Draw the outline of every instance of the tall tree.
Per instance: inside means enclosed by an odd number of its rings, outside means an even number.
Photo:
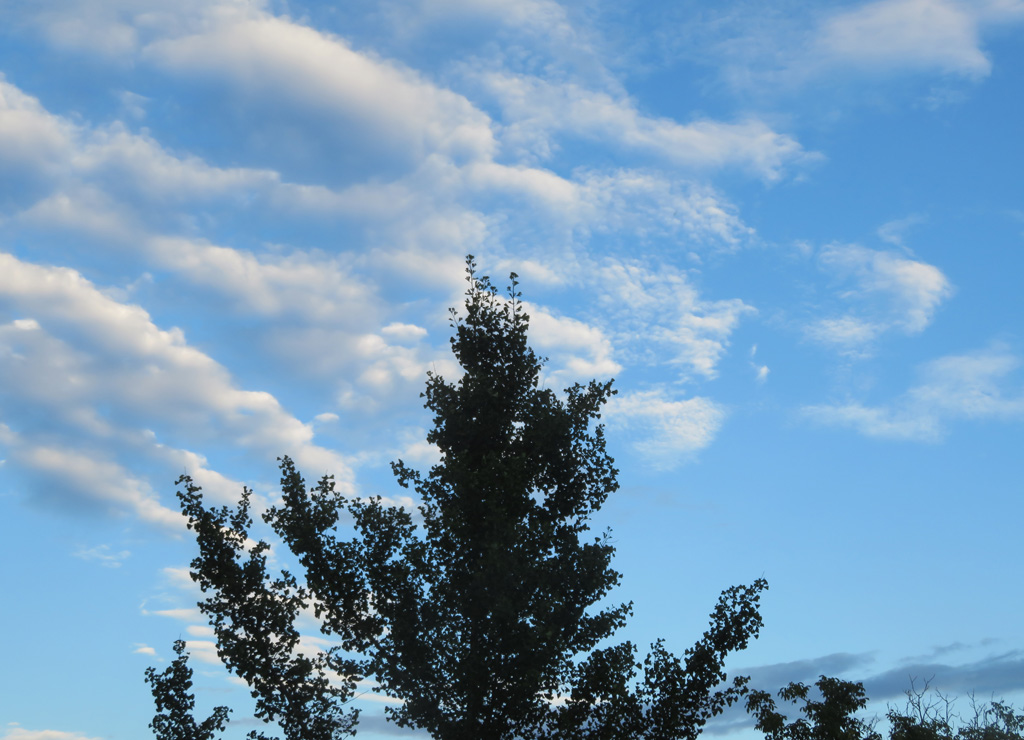
[[[543,362],[527,344],[528,321],[514,272],[504,299],[469,257],[465,314],[453,310],[451,347],[464,372],[454,383],[429,372],[424,398],[435,422],[426,439],[440,452],[440,461],[424,474],[399,461],[392,465],[399,484],[418,494],[417,515],[376,498],[351,501],[340,494],[329,476],[310,489],[288,457],[281,459],[283,501],[263,516],[303,566],[306,579],[301,587],[291,575],[271,584],[276,595],[260,608],[269,609],[275,640],[256,648],[245,647],[253,632],[236,611],[235,599],[267,587],[263,564],[238,565],[248,529],[247,497],[238,515],[223,510],[198,532],[201,556],[193,564],[193,577],[216,594],[203,607],[215,622],[221,654],[255,689],[273,697],[283,694],[296,637],[287,628],[300,607],[311,604],[325,631],[341,643],[319,666],[302,666],[300,686],[320,669],[373,679],[381,692],[402,701],[386,710],[398,725],[426,729],[436,740],[510,740],[514,738],[694,738],[707,720],[745,693],[743,677],[727,685],[722,663],[729,652],[745,647],[762,625],[756,605],[765,581],[725,591],[704,637],[680,659],[657,643],[641,664],[631,643],[601,647],[629,617],[631,604],[597,607],[619,580],[608,535],[590,534],[590,518],[617,487],[617,471],[606,447],[600,412],[614,391],[610,382],[570,386],[562,397],[540,384]],[[211,516],[188,478],[181,499],[191,527]],[[342,703],[351,682],[332,698]],[[288,711],[280,702],[266,713]],[[251,550],[258,557],[266,547],[262,542]],[[235,644],[241,644],[242,658],[234,658]],[[229,553],[221,542],[235,537]]]

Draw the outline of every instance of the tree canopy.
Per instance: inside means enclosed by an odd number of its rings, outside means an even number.
[[[527,344],[529,321],[514,272],[503,297],[468,257],[465,308],[451,313],[451,348],[464,373],[455,380],[428,373],[424,399],[434,423],[426,438],[439,451],[439,462],[423,473],[399,460],[392,465],[398,484],[414,492],[419,502],[414,511],[390,505],[381,498],[349,498],[340,493],[329,475],[309,487],[289,457],[280,459],[282,499],[262,516],[302,566],[302,576],[267,573],[267,541],[251,542],[250,490],[235,509],[206,507],[199,487],[186,475],[179,480],[179,499],[200,547],[191,574],[208,596],[199,604],[215,628],[219,655],[227,667],[250,685],[258,717],[278,725],[287,740],[333,740],[355,732],[358,715],[347,706],[358,681],[372,681],[375,690],[400,701],[386,710],[397,725],[424,729],[437,740],[503,740],[540,738],[695,738],[707,721],[746,693],[745,677],[729,682],[723,667],[727,654],[744,648],[762,626],[757,604],[766,581],[726,589],[714,610],[707,632],[679,657],[659,640],[641,660],[633,643],[610,643],[631,613],[631,604],[605,604],[621,575],[610,566],[614,551],[607,533],[591,533],[591,517],[618,487],[616,467],[607,451],[600,413],[614,391],[611,381],[572,385],[561,396],[540,382],[544,363]],[[311,655],[301,649],[296,618],[311,609],[335,647]]]
[[[797,705],[802,716],[790,721],[778,708],[768,691],[758,690],[749,692],[746,701],[747,710],[755,719],[757,728],[770,740],[882,740],[883,735],[877,730],[879,717],[866,718],[862,714],[869,701],[862,683],[821,676],[812,688],[800,682],[792,682],[778,691],[779,699]],[[903,707],[888,707],[885,717],[890,740],[1024,740],[1024,714],[1017,712],[1012,705],[1001,701],[979,702],[970,696],[971,714],[963,718],[954,708],[955,700],[931,688],[928,682],[919,690],[912,677]]]

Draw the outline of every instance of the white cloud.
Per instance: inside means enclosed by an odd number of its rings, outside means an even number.
[[[286,453],[312,475],[335,474],[340,491],[352,492],[355,480],[350,460],[314,442],[314,426],[289,414],[271,393],[239,389],[224,366],[188,344],[180,329],[160,330],[142,307],[121,303],[96,288],[73,269],[36,266],[0,252],[0,312],[8,305],[15,313],[34,317],[0,327],[0,367],[7,383],[32,416],[46,416],[50,428],[43,443],[31,434],[13,435],[8,460],[49,481],[64,474],[68,483],[40,486],[40,490],[55,491],[105,511],[132,512],[145,521],[181,530],[181,514],[160,504],[147,478],[155,471],[187,471],[214,501],[234,504],[243,485],[211,468],[205,456],[159,441],[187,435],[192,445],[250,451],[267,460]],[[392,403],[397,386],[419,387],[431,365],[448,371],[446,362],[432,362],[434,349],[415,339],[423,335],[411,325],[393,327],[412,347],[397,346],[374,334],[345,336],[333,331],[302,347],[290,346],[300,357],[320,353],[325,344],[344,354],[351,383],[340,381],[341,388],[358,388],[361,396],[377,403]],[[289,329],[282,334],[300,342],[309,338]]]
[[[525,69],[544,68],[550,76],[565,76],[610,89],[621,89],[621,83],[607,67],[606,45],[599,32],[594,32],[586,15],[556,0],[417,0],[394,3],[391,15],[399,44],[415,36],[411,43],[472,25],[474,32],[462,48],[452,50],[452,57],[474,60],[476,66],[496,64]],[[509,48],[516,49],[513,56],[504,52]]]
[[[95,186],[76,182],[70,182],[38,200],[29,208],[17,214],[13,220],[21,225],[40,228],[50,231],[71,231],[83,236],[103,241],[108,248],[133,243],[138,232],[134,216],[124,203],[120,202]]]
[[[833,87],[852,80],[883,79],[910,74],[936,76],[945,81],[980,81],[990,74],[993,62],[984,47],[984,37],[1024,20],[1024,4],[1018,0],[876,0],[797,8],[795,12],[781,12],[774,6],[761,8],[745,7],[742,14],[728,7],[720,11],[710,24],[704,17],[693,34],[699,41],[710,35],[711,43],[695,53],[722,59],[724,77],[731,83],[755,95],[773,94],[812,82]],[[926,103],[933,106],[962,95],[957,89],[947,90],[945,84],[927,94]]]
[[[54,131],[58,143],[44,151],[17,140],[16,154],[27,158],[24,169],[39,173],[50,167],[55,173],[48,181],[51,191],[17,216],[16,224],[47,232],[66,230],[95,240],[99,249],[145,257],[154,269],[172,271],[196,285],[231,297],[240,310],[273,315],[298,315],[310,321],[366,326],[376,308],[372,286],[356,274],[370,264],[379,271],[384,257],[396,271],[444,283],[457,278],[462,254],[476,250],[487,237],[488,224],[482,216],[461,203],[487,191],[524,198],[527,208],[544,210],[548,217],[575,223],[582,215],[579,186],[545,170],[480,161],[457,167],[449,158],[430,156],[400,181],[360,184],[336,191],[323,186],[283,182],[275,170],[215,167],[192,155],[172,155],[148,134],[132,134],[119,124],[93,129],[75,125],[44,110],[35,99],[8,85],[4,88],[19,113],[30,112],[31,120],[20,127],[32,132]],[[263,254],[214,243],[199,237],[166,234],[170,231],[195,231],[190,207],[199,201],[208,209],[219,201],[227,208],[233,202],[262,204],[282,211],[282,217],[346,219],[372,229],[377,242],[386,244],[391,256],[355,243],[349,255],[266,249]]]
[[[723,423],[726,415],[723,408],[709,399],[701,396],[677,401],[669,391],[660,389],[620,393],[608,402],[606,409],[608,424],[618,430],[633,434],[638,438],[633,444],[634,448],[657,469],[668,470],[692,459],[693,455],[710,445]]]
[[[770,368],[766,365],[762,365],[754,362],[758,348],[758,344],[753,344],[749,351],[750,360],[749,365],[755,372],[755,381],[759,384],[765,384],[770,373]]]
[[[382,328],[381,333],[385,336],[396,341],[405,342],[415,342],[425,338],[428,333],[426,329],[416,325],[397,322],[394,322]]]
[[[146,213],[187,201],[264,192],[270,202],[284,202],[301,187],[280,183],[276,173],[263,170],[214,168],[195,157],[170,155],[148,136],[135,136],[116,126],[94,131],[75,129],[74,146],[64,153],[65,185],[20,215],[20,225],[51,231],[56,227],[96,240],[100,248],[144,258],[152,270],[172,273],[203,290],[227,298],[238,313],[298,321],[300,325],[273,329],[264,334],[266,352],[290,348],[277,357],[294,359],[303,373],[320,371],[323,378],[340,370],[336,360],[343,360],[349,378],[379,400],[387,398],[395,383],[420,381],[433,356],[423,345],[427,331],[408,322],[392,321],[375,334],[366,330],[387,319],[385,302],[377,296],[371,280],[359,275],[369,265],[389,279],[405,274],[419,282],[458,283],[463,254],[477,246],[485,228],[478,215],[459,207],[437,207],[437,198],[449,200],[482,185],[479,168],[460,169],[449,163],[432,163],[404,184],[329,192],[334,204],[375,223],[382,239],[390,243],[390,255],[376,250],[328,255],[295,250],[259,254],[190,237],[153,234],[144,224]],[[45,122],[63,125],[62,118],[48,114],[33,102],[33,110]],[[529,176],[499,187],[532,187]],[[140,194],[154,201],[148,204],[128,203]],[[441,243],[451,254],[439,255],[436,250]],[[135,193],[128,201],[120,197],[127,190]],[[451,182],[450,188],[438,187],[439,181]],[[303,205],[297,201],[288,201],[287,208]],[[492,174],[506,171],[500,167],[491,167]],[[544,175],[547,179],[562,182],[557,176]]]
[[[834,345],[845,350],[848,354],[858,354],[861,349],[875,339],[884,331],[885,327],[878,324],[851,316],[841,316],[837,317],[820,319],[812,322],[805,327],[805,334],[811,339],[820,343]]]
[[[74,128],[47,112],[37,99],[23,92],[0,75],[0,148],[0,156],[4,157],[5,164],[28,157],[33,164],[39,159],[50,160],[65,156]]]
[[[188,608],[180,608],[159,610],[151,612],[143,609],[142,613],[147,615],[151,613],[156,615],[187,622],[204,622],[205,618],[199,607],[190,607]]]
[[[174,73],[224,79],[261,105],[292,108],[300,118],[326,118],[338,124],[356,126],[359,135],[387,142],[391,152],[401,151],[416,161],[436,151],[460,160],[488,157],[495,147],[488,117],[462,96],[429,83],[412,70],[363,54],[351,48],[343,39],[283,18],[249,12],[227,11],[209,15],[209,25],[198,33],[154,41],[143,50],[143,57]]]
[[[122,112],[125,117],[139,121],[143,120],[146,115],[146,106],[150,102],[150,98],[133,92],[128,90],[123,90],[118,93]]]
[[[209,665],[219,666],[223,665],[221,660],[217,653],[217,645],[215,641],[211,640],[186,640],[186,647],[190,656],[196,660]]]
[[[479,83],[501,103],[503,114],[501,138],[504,146],[521,157],[545,159],[551,155],[558,136],[574,136],[590,139],[652,155],[679,167],[713,168],[737,166],[751,170],[767,181],[779,180],[785,167],[816,157],[805,152],[796,140],[776,132],[756,118],[733,124],[703,119],[684,125],[667,118],[654,118],[641,114],[633,101],[571,83],[555,83],[536,77],[498,72],[478,74]]]
[[[186,238],[154,236],[147,243],[152,259],[163,268],[175,271],[188,279],[190,283],[215,290],[229,297],[245,312],[274,316],[296,314],[316,323],[326,322],[338,325],[366,324],[374,307],[372,288],[352,276],[351,259],[343,255],[334,257],[312,256],[299,252],[285,256],[258,256],[247,251]]]
[[[191,571],[189,567],[165,567],[161,571],[167,582],[176,588],[191,592],[194,596],[199,596],[199,587],[191,577]]]
[[[15,444],[10,458],[45,476],[59,476],[72,482],[80,493],[94,501],[130,509],[144,520],[173,526],[181,515],[160,505],[144,477],[109,458],[109,451],[98,456],[93,448],[119,449],[166,463],[193,466],[199,481],[236,497],[238,489],[235,483],[205,467],[205,457],[159,444],[151,429],[186,430],[196,439],[215,439],[266,455],[291,454],[300,465],[319,472],[334,471],[343,489],[350,486],[351,471],[342,457],[313,443],[313,428],[288,413],[270,393],[238,389],[225,368],[187,343],[180,329],[160,330],[141,307],[120,303],[102,293],[73,269],[34,265],[0,253],[0,306],[26,317],[19,326],[0,324],[0,357],[7,386],[21,404],[32,403],[35,414],[45,413],[53,426],[45,443],[24,434]],[[73,442],[55,443],[51,436],[62,428]]]
[[[91,198],[90,207],[105,203],[103,211],[118,210],[109,197],[112,193],[128,203],[146,199],[155,207],[166,209],[168,203],[191,203],[202,200],[208,207],[210,199],[231,194],[271,193],[281,189],[279,173],[263,169],[214,167],[192,155],[176,156],[167,151],[147,133],[131,133],[120,121],[107,126],[91,127],[48,112],[38,100],[5,81],[0,73],[0,162],[3,166],[4,179],[28,191],[22,198],[44,195],[40,190],[45,184],[58,189],[38,204],[35,218],[42,222],[73,220],[72,199]]]
[[[214,639],[216,634],[215,630],[212,626],[206,625],[189,625],[185,628],[189,635],[197,637],[209,638]]]
[[[141,654],[151,656],[156,656],[156,651],[153,647],[143,644],[136,643],[135,648],[132,652],[135,654]]]
[[[807,418],[821,424],[852,428],[867,436],[883,438],[935,442],[944,438],[952,422],[962,420],[1011,420],[1024,419],[1024,385],[1009,383],[1009,376],[1020,364],[1020,359],[1001,346],[969,354],[947,356],[927,364],[921,371],[922,381],[889,404],[870,406],[855,402],[808,406],[801,410]]]
[[[461,167],[444,158],[429,157],[409,175],[395,182],[356,185],[337,191],[317,186],[281,182],[278,173],[270,170],[214,167],[193,156],[170,154],[148,135],[135,135],[117,125],[94,130],[74,128],[73,145],[63,155],[64,180],[54,192],[19,215],[20,224],[50,231],[57,227],[95,239],[101,248],[144,256],[151,269],[174,272],[192,284],[231,298],[237,310],[338,325],[372,324],[382,307],[370,282],[358,273],[372,263],[376,270],[443,284],[457,279],[462,254],[492,245],[506,231],[501,218],[487,219],[463,203],[485,194],[513,195],[522,202],[509,201],[511,214],[525,208],[532,217],[565,234],[630,230],[647,238],[682,235],[695,245],[712,244],[733,248],[754,234],[736,215],[735,208],[709,187],[648,171],[622,170],[611,172],[583,171],[570,180],[544,170],[478,160]],[[330,256],[299,251],[260,254],[190,236],[154,234],[146,221],[175,226],[173,206],[228,197],[255,198],[274,207],[354,219],[366,225],[386,247]],[[64,120],[40,109],[36,112],[48,123],[71,130]],[[189,220],[183,211],[178,220]]]
[[[855,245],[832,244],[822,249],[817,257],[821,268],[835,277],[843,288],[838,295],[851,308],[844,315],[819,318],[805,326],[805,333],[812,340],[833,345],[851,354],[864,353],[867,345],[887,331],[897,330],[907,334],[920,333],[930,324],[939,305],[953,293],[952,285],[941,271],[932,265],[887,252],[873,250]]]
[[[46,478],[54,484],[61,486],[63,496],[74,495],[103,505],[110,511],[117,513],[127,509],[144,521],[178,532],[185,524],[181,514],[162,505],[147,482],[115,462],[101,459],[95,451],[84,452],[52,446],[24,444],[15,448],[12,461]]]
[[[901,248],[905,247],[903,235],[908,229],[925,221],[925,217],[918,214],[912,214],[904,218],[893,220],[882,225],[877,231],[878,235],[882,240]]]
[[[393,407],[398,399],[416,399],[429,369],[448,373],[450,366],[445,348],[436,348],[424,340],[412,341],[406,347],[398,339],[382,334],[313,327],[274,330],[267,333],[265,350],[273,357],[300,358],[294,370],[318,382],[330,382],[330,391],[343,409],[356,413],[369,414]],[[314,417],[322,423],[326,420]]]
[[[714,301],[703,301],[684,273],[668,266],[652,269],[636,264],[609,260],[600,270],[598,275],[601,302],[610,310],[610,321],[614,324],[616,344],[630,349],[633,354],[652,355],[646,362],[662,361],[661,352],[668,352],[667,361],[680,366],[685,376],[696,375],[708,379],[717,377],[717,365],[729,345],[729,338],[745,314],[756,313],[756,309],[738,299]]]
[[[33,98],[4,82],[8,111],[0,107],[0,131],[6,126],[12,155],[22,159],[23,180],[31,175],[40,182],[30,198],[24,182],[11,186],[21,200],[36,201],[17,216],[17,224],[44,231],[67,230],[95,239],[103,249],[141,251],[155,267],[178,272],[197,285],[233,293],[258,310],[275,311],[275,303],[302,304],[306,314],[356,315],[352,305],[338,299],[352,296],[366,306],[366,290],[353,275],[353,260],[291,251],[292,255],[256,254],[172,232],[196,232],[195,204],[202,203],[205,218],[215,220],[237,206],[269,207],[288,217],[342,220],[371,229],[376,241],[396,253],[395,267],[407,270],[424,261],[435,273],[449,261],[436,259],[439,248],[456,258],[477,249],[487,237],[487,221],[467,204],[482,193],[510,195],[519,200],[515,207],[545,212],[546,217],[573,223],[598,212],[581,209],[579,185],[550,172],[519,165],[495,164],[485,152],[466,159],[425,147],[419,162],[395,181],[361,182],[339,190],[308,182],[284,182],[278,171],[264,168],[216,167],[193,155],[171,153],[145,131],[133,134],[120,123],[92,128],[49,113]],[[451,93],[419,80],[405,82],[438,99],[434,108],[448,112]],[[415,100],[395,116],[409,126],[422,118],[424,102]],[[438,138],[457,137],[460,120],[432,123]],[[383,79],[379,95],[401,100],[404,88],[391,92]],[[388,132],[374,125],[372,134],[391,148]],[[359,148],[360,144],[347,140],[345,146]],[[17,132],[39,139],[38,145]]]
[[[49,43],[62,51],[87,52],[105,57],[123,59],[137,53],[142,46],[156,38],[182,35],[202,28],[218,16],[228,13],[258,15],[267,4],[262,0],[179,0],[173,4],[158,0],[34,0],[27,8],[14,3],[4,20],[33,27],[45,37]]]
[[[391,15],[399,34],[421,36],[437,32],[438,27],[444,25],[473,23],[478,27],[490,23],[498,31],[518,33],[535,57],[543,55],[548,64],[570,69],[577,75],[587,75],[599,81],[609,81],[610,76],[602,65],[587,36],[573,25],[564,6],[552,0],[421,0],[415,4],[401,3]]]
[[[76,128],[68,122],[50,115],[37,100],[6,81],[0,72],[0,185],[0,207],[7,205],[7,200],[21,203],[30,202],[60,175],[62,165],[70,155]]]
[[[419,3],[421,16],[464,18],[468,15],[489,16],[510,25],[531,27],[541,32],[548,30],[552,27],[563,28],[568,24],[565,9],[556,3],[549,0],[423,0]]]
[[[1024,414],[1024,394],[1015,391],[1010,398],[1004,396],[1000,381],[1012,373],[1022,361],[1000,345],[987,350],[973,354],[948,356],[929,363],[923,370],[924,383],[912,389],[910,395],[916,405],[933,409],[942,414],[967,418],[1014,418]]]
[[[399,434],[400,449],[395,452],[394,457],[422,468],[427,469],[439,463],[441,459],[440,451],[437,446],[426,441],[427,429],[420,427],[402,429]],[[413,506],[406,506],[411,510]]]
[[[648,171],[623,169],[609,172],[587,171],[579,174],[580,228],[629,232],[641,238],[672,235],[686,238],[687,242],[695,247],[709,244],[727,249],[736,247],[753,238],[755,232],[742,222],[735,207],[709,186]]]
[[[131,555],[130,551],[122,550],[114,553],[108,545],[100,545],[92,548],[81,548],[74,553],[74,556],[86,560],[94,560],[106,567],[116,568],[121,566],[122,562]]]
[[[802,410],[803,415],[809,419],[822,425],[847,427],[852,428],[866,436],[895,439],[902,439],[922,441],[937,441],[940,437],[940,430],[937,424],[938,420],[935,416],[927,413],[908,413],[897,411],[889,407],[870,407],[857,403],[805,406]]]
[[[823,24],[818,41],[822,55],[830,57],[838,63],[863,65],[867,67],[889,67],[935,69],[973,77],[987,76],[992,65],[980,47],[978,20],[968,5],[946,0],[880,0],[846,11],[839,12]]]
[[[53,730],[31,730],[18,726],[9,726],[1,740],[102,740],[97,737],[92,737],[81,733]]]
[[[50,229],[57,226],[100,240],[105,248],[114,252],[132,250],[135,255],[143,255],[153,269],[175,273],[189,283],[228,299],[239,313],[281,317],[297,317],[309,322],[339,326],[363,326],[377,319],[381,307],[372,285],[357,274],[358,257],[343,254],[330,256],[296,250],[283,254],[258,254],[242,249],[213,244],[203,239],[153,234],[140,227],[133,217],[101,190],[88,186],[58,193],[37,203],[19,217],[23,222]]]
[[[621,371],[622,366],[614,360],[612,343],[600,329],[573,318],[558,316],[540,307],[526,304],[525,308],[530,317],[530,343],[543,355],[549,356],[553,363],[544,369],[550,374],[550,383],[559,387],[575,382],[585,382],[595,378],[608,378]]]
[[[368,359],[355,381],[369,389],[375,390],[378,396],[394,388],[396,383],[422,381],[425,377],[427,366],[421,354],[414,349],[389,345],[383,337],[373,334],[367,334],[358,338],[354,343],[357,354]]]
[[[517,195],[531,196],[539,204],[544,204],[552,210],[557,210],[574,207],[578,198],[577,188],[572,182],[546,170],[522,165],[512,166],[498,164],[492,161],[478,161],[467,166],[465,172],[466,186],[471,187],[481,187]]]
[[[173,156],[149,135],[132,133],[118,122],[108,127],[94,129],[79,147],[70,163],[80,176],[107,183],[109,189],[145,193],[152,198],[162,200],[200,200],[208,202],[211,198],[229,193],[267,189],[278,184],[280,177],[275,171],[246,168],[221,168],[210,165],[194,155]]]
[[[710,186],[650,169],[577,170],[566,178],[540,168],[480,161],[461,167],[432,158],[420,169],[400,181],[377,186],[358,185],[330,196],[347,212],[369,214],[381,222],[374,230],[410,244],[418,252],[443,250],[452,264],[467,252],[495,251],[495,240],[521,240],[524,219],[566,241],[575,232],[579,234],[625,232],[645,238],[670,236],[685,239],[696,248],[709,245],[731,249],[751,240],[755,232],[739,218],[736,208]],[[504,195],[504,205],[489,218],[471,209],[476,200]],[[550,257],[550,246],[531,253],[516,252],[514,261],[538,263],[541,257]],[[545,279],[550,282],[550,267]]]

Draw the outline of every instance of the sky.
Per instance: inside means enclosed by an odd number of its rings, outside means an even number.
[[[8,0],[0,4],[0,607],[0,739],[5,740],[125,740],[146,736],[154,711],[143,670],[169,664],[174,639],[187,639],[201,708],[234,705],[232,737],[252,728],[246,690],[220,667],[187,570],[195,551],[177,508],[174,480],[187,471],[218,505],[253,487],[259,507],[277,498],[277,456],[290,454],[310,481],[331,472],[346,492],[414,504],[390,476],[391,459],[426,468],[436,458],[423,438],[431,422],[420,397],[428,369],[455,379],[447,308],[462,304],[467,253],[500,288],[518,273],[547,387],[614,378],[618,393],[603,416],[621,484],[594,523],[612,531],[622,583],[614,596],[634,602],[634,616],[619,636],[644,646],[661,637],[678,654],[698,640],[722,589],[766,577],[761,638],[726,665],[768,691],[826,674],[864,682],[875,714],[927,679],[948,695],[1018,699],[1024,694],[1024,636],[1020,633],[1024,443],[1024,2],[1017,0],[623,2],[607,0],[178,0]],[[422,737],[384,724],[380,699],[366,688],[361,738]],[[749,738],[751,721],[734,712],[709,726],[709,734]],[[317,648],[315,625],[305,624],[306,646]]]

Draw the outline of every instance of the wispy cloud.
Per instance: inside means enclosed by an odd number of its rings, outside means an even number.
[[[89,736],[81,733],[53,730],[31,730],[17,726],[17,723],[10,724],[2,737],[2,740],[100,740],[100,738]]]
[[[890,221],[882,225],[877,231],[879,238],[897,247],[904,248],[905,246],[904,235],[909,229],[926,221],[926,217],[919,214],[912,214],[903,218]]]
[[[953,287],[944,274],[935,266],[889,252],[878,251],[855,245],[832,244],[819,251],[818,260],[820,267],[836,281],[838,297],[849,307],[846,313],[814,320],[805,326],[805,336],[815,341],[833,346],[850,355],[869,351],[871,343],[883,334],[894,330],[907,334],[920,333],[930,324],[939,305],[953,293]]]
[[[720,59],[725,80],[748,94],[772,96],[811,85],[831,87],[915,76],[974,84],[990,76],[994,63],[985,47],[985,37],[1010,25],[1024,22],[1024,5],[1017,0],[979,0],[970,3],[957,0],[878,0],[827,7],[789,3],[787,8],[734,4],[723,7],[703,29],[705,53]]]
[[[652,390],[623,393],[612,398],[608,404],[606,414],[610,426],[633,440],[633,446],[655,469],[670,470],[692,460],[695,454],[709,445],[723,424],[726,414],[724,409],[707,397],[678,398],[670,389],[658,388]]]
[[[634,262],[608,260],[598,273],[601,300],[613,317],[618,344],[631,353],[638,353],[648,361],[666,362],[678,366],[683,377],[695,376],[710,379],[717,376],[717,364],[728,348],[730,336],[744,316],[756,313],[756,309],[739,299],[703,300],[683,271],[666,266],[652,269]]]
[[[944,438],[953,422],[965,420],[1008,420],[1024,418],[1024,384],[1011,381],[1012,374],[1021,364],[1021,359],[1002,346],[995,346],[970,354],[947,356],[926,364],[921,372],[922,381],[888,404],[873,406],[853,402],[805,406],[802,411],[806,418],[821,424],[851,428],[867,436],[883,438],[935,442]]]
[[[90,548],[81,548],[73,553],[75,557],[89,561],[95,561],[105,567],[114,568],[120,567],[123,561],[132,555],[129,550],[113,551],[109,545],[100,545]]]
[[[779,180],[787,167],[816,159],[821,155],[807,154],[793,137],[777,133],[761,120],[752,119],[732,124],[703,119],[683,125],[671,119],[643,116],[633,101],[599,90],[588,89],[571,82],[556,83],[536,77],[497,72],[479,74],[479,82],[502,106],[502,142],[519,156],[533,156],[542,160],[551,156],[560,137],[581,137],[648,154],[683,168],[715,168],[733,166],[750,169],[767,181]]]

